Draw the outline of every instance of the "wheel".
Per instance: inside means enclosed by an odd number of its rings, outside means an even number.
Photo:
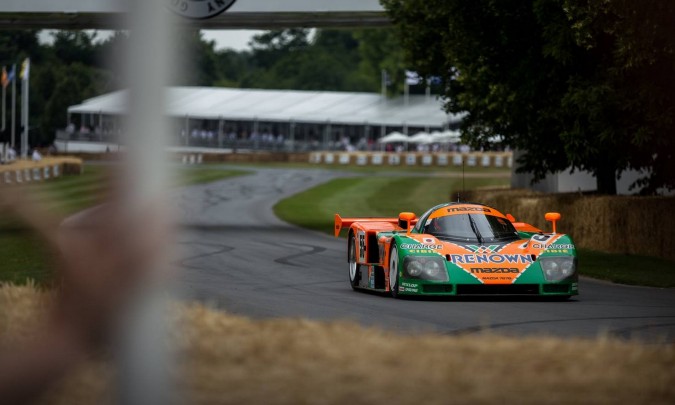
[[[390,255],[389,268],[389,284],[391,296],[395,298],[399,297],[398,291],[399,287],[399,258],[396,245],[394,244],[391,249]]]
[[[353,234],[349,237],[348,248],[349,279],[351,287],[355,290],[358,286],[361,275],[360,266],[356,261],[356,253],[355,238]]]

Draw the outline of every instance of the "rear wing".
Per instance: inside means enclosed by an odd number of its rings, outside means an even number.
[[[370,222],[375,223],[390,223],[398,227],[399,219],[395,217],[374,217],[352,218],[342,218],[339,214],[335,214],[335,218],[334,233],[335,237],[338,237],[342,228],[345,227],[350,227],[353,223],[357,222],[368,223]],[[417,219],[411,220],[411,226],[417,223]]]

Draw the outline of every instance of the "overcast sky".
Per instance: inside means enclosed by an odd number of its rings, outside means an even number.
[[[216,49],[232,48],[238,51],[246,49],[249,49],[248,43],[251,39],[253,35],[263,32],[258,30],[203,30],[205,40],[214,40],[216,44]]]
[[[216,44],[216,49],[230,48],[239,51],[249,49],[248,43],[255,34],[263,32],[258,30],[204,30],[204,38],[208,40],[214,40]],[[42,30],[39,35],[40,42],[50,42],[51,39],[50,30]],[[98,39],[105,39],[110,35],[112,31],[108,31],[100,30],[98,33]]]

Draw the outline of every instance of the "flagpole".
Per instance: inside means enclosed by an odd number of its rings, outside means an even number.
[[[15,120],[16,98],[16,65],[14,64],[12,68],[14,73],[14,77],[12,81],[12,97],[11,108],[12,112],[11,119],[11,147],[15,150]]]
[[[4,134],[6,127],[6,89],[7,85],[6,80],[7,70],[3,67],[3,72],[2,95],[2,128],[0,132],[2,132],[4,138]],[[7,155],[7,151],[4,140],[3,141],[0,145],[0,154],[1,160],[6,161]]]
[[[2,80],[2,131],[4,131],[7,123],[6,120],[5,113],[6,107],[5,103],[7,96],[7,84],[5,80],[7,74],[7,70],[3,66],[2,71],[3,75]]]
[[[386,74],[387,76],[386,70],[382,69],[381,72],[381,90],[382,100],[386,100],[386,80],[387,82]]]
[[[404,90],[404,103],[405,107],[408,107],[409,97],[409,87],[408,80],[406,77],[405,81]]]
[[[29,123],[29,89],[30,67],[30,60],[28,57],[25,62],[26,66],[24,70],[23,83],[22,99],[23,103],[22,114],[23,131],[22,135],[21,156],[23,158],[27,158],[28,153]]]

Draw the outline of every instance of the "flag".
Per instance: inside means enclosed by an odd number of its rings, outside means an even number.
[[[13,65],[12,68],[7,75],[7,85],[11,83],[15,78],[15,68]]]
[[[442,78],[439,76],[432,76],[427,79],[429,84],[434,85],[438,85],[442,83]]]
[[[29,79],[30,69],[30,61],[27,57],[22,64],[21,69],[20,75],[21,79],[25,81]]]
[[[405,72],[406,80],[406,84],[411,85],[416,85],[420,83],[421,79],[419,75],[415,72],[406,70]]]
[[[6,69],[4,66],[2,69],[1,80],[0,78],[1,82],[3,88],[6,88],[9,83],[7,70]]]

